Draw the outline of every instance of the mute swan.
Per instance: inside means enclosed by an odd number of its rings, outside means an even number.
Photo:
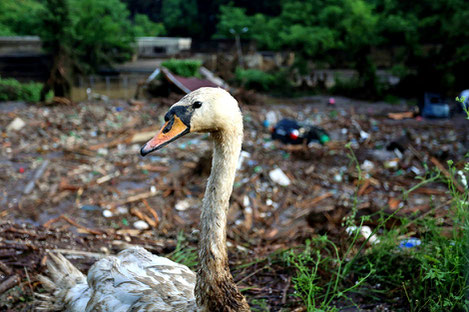
[[[37,310],[80,312],[85,311],[107,312],[166,311],[244,312],[250,310],[246,300],[237,288],[229,269],[226,242],[227,211],[234,181],[237,162],[241,148],[243,132],[242,116],[236,100],[227,92],[218,88],[201,88],[185,96],[170,108],[165,117],[166,122],[158,134],[141,148],[142,157],[159,149],[189,132],[209,132],[214,142],[214,149],[211,174],[206,187],[200,220],[199,267],[196,274],[186,267],[163,257],[156,256],[140,247],[129,248],[114,256],[104,258],[95,263],[90,269],[87,278],[66,259],[61,255],[51,255],[48,263],[49,277],[39,276],[48,294],[37,294],[40,302]]]

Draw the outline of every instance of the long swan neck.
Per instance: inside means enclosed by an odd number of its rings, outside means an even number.
[[[250,311],[246,301],[237,288],[229,269],[226,242],[226,236],[227,214],[229,206],[229,200],[232,192],[236,169],[242,142],[242,127],[221,131],[212,134],[214,145],[211,174],[208,181],[202,207],[199,252],[199,259],[200,263],[195,291],[196,299],[201,311]]]

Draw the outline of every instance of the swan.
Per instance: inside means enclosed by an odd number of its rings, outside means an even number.
[[[200,236],[198,252],[199,266],[196,274],[187,267],[160,256],[154,255],[140,247],[127,248],[114,256],[102,258],[91,267],[86,277],[62,255],[51,253],[47,264],[49,276],[38,276],[46,291],[42,294],[36,294],[39,302],[37,310],[80,312],[85,311],[108,312],[166,311],[241,312],[250,311],[249,305],[235,283],[229,269],[226,241],[227,212],[232,191],[237,163],[242,145],[243,129],[242,115],[237,102],[227,91],[219,88],[201,88],[188,94],[170,108],[165,117],[165,123],[160,131],[142,147],[140,153],[144,156],[163,147],[188,133],[197,132],[210,133],[214,146],[211,172],[206,187],[200,219]]]

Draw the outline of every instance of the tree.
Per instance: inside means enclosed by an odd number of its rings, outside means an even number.
[[[43,42],[43,48],[51,54],[53,61],[49,76],[41,92],[41,102],[45,99],[46,94],[53,89],[55,96],[69,98],[71,94],[70,71],[70,65],[71,29],[70,11],[67,0],[46,0],[41,27],[41,38]]]
[[[198,21],[198,6],[196,0],[166,0],[162,2],[161,15],[164,24],[166,28],[172,35],[187,36],[197,36],[197,33],[201,31],[200,23]]]
[[[0,36],[27,35],[38,35],[41,22],[41,13],[44,9],[44,3],[34,0],[25,0],[21,1],[13,0],[2,0],[0,3]]]
[[[165,26],[161,23],[155,23],[150,20],[147,15],[141,14],[136,14],[134,17],[134,28],[135,36],[139,37],[148,36],[160,36],[166,34]]]
[[[117,0],[70,0],[70,5],[72,28],[72,48],[74,52],[75,64],[81,71],[88,72],[94,72],[101,66],[105,65],[109,66],[114,63],[124,61],[130,59],[133,53],[133,44],[135,40],[133,26],[129,18],[130,13],[126,8],[125,4]]]

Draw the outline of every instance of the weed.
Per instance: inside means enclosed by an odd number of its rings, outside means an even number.
[[[467,270],[469,262],[468,244],[469,240],[469,192],[460,193],[455,186],[454,181],[436,171],[430,171],[427,176],[421,178],[415,186],[403,192],[404,199],[414,190],[430,182],[444,182],[453,198],[445,204],[451,204],[448,213],[452,226],[450,231],[442,227],[441,222],[430,214],[444,206],[435,207],[430,212],[413,219],[401,218],[402,225],[389,229],[384,229],[384,225],[392,218],[396,218],[397,209],[392,215],[381,214],[378,224],[366,241],[357,239],[365,217],[356,220],[357,194],[354,200],[355,207],[344,221],[343,225],[348,227],[357,224],[355,232],[345,243],[338,245],[326,236],[315,237],[307,241],[304,247],[290,250],[285,253],[285,263],[297,272],[292,280],[296,295],[301,298],[309,311],[338,311],[337,306],[347,304],[355,306],[354,298],[359,297],[364,299],[369,303],[378,303],[387,302],[412,311],[469,311],[469,274]],[[415,234],[422,242],[420,246],[412,248],[399,247],[398,241]],[[367,249],[367,241],[379,231],[380,241]],[[357,159],[349,147],[351,160],[357,169],[360,183],[361,173]],[[452,162],[448,162],[450,174],[454,176],[457,171]],[[417,227],[417,233],[409,233],[410,223]],[[466,164],[463,170],[465,175],[469,174],[469,165]]]
[[[177,263],[179,263],[188,266],[189,268],[193,269],[198,265],[197,249],[188,245],[184,236],[183,232],[179,232],[177,238],[177,242],[175,250],[168,255],[168,259],[169,258]]]

